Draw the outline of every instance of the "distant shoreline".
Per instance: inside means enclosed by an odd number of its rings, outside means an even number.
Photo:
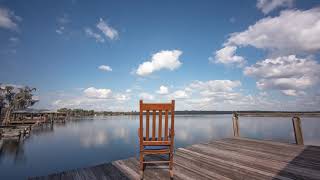
[[[227,114],[232,114],[235,112],[239,115],[242,116],[290,116],[320,116],[320,111],[174,111],[176,115],[217,115],[222,114],[220,115]],[[100,112],[95,112],[95,115],[118,116],[116,115],[139,115],[139,112],[135,111],[136,112],[110,112],[106,113]]]

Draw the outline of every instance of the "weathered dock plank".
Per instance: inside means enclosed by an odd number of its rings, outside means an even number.
[[[240,179],[260,179],[258,180],[273,179],[287,180],[294,179],[320,179],[320,147],[314,146],[306,146],[267,141],[255,140],[243,138],[233,138],[229,139],[218,140],[207,143],[197,144],[184,148],[177,149],[174,156],[174,179],[217,179],[221,180]],[[139,161],[135,158],[126,159],[115,161],[111,163],[99,165],[91,167],[53,174],[48,176],[30,178],[30,179],[41,180],[45,179],[49,180],[56,179],[60,180],[65,179],[72,179],[76,180],[89,179],[139,179]],[[146,167],[144,179],[169,179],[169,174],[167,166],[151,164]],[[166,157],[154,157],[148,157],[154,160],[156,158],[161,159]]]

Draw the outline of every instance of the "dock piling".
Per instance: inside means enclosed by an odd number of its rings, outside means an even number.
[[[301,121],[300,117],[296,116],[295,115],[292,119],[293,126],[295,139],[297,145],[303,145],[304,143],[303,139],[303,135],[301,125]]]
[[[235,112],[234,111],[232,119],[233,123],[233,131],[234,137],[239,137],[240,136],[239,129],[239,125],[238,114]]]

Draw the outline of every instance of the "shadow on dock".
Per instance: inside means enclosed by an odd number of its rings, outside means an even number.
[[[293,179],[304,179],[302,180],[311,179],[309,180],[316,179],[320,179],[320,160],[319,162],[320,154],[320,148],[316,146],[298,146],[301,152],[290,160],[290,157],[285,157],[289,159],[288,163],[287,161],[284,162],[288,164],[283,168],[282,168],[274,179],[279,179],[276,177],[289,177]],[[294,153],[294,151],[290,151],[290,149],[288,149],[289,152]]]

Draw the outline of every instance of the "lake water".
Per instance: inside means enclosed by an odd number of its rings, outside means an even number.
[[[34,131],[30,137],[21,142],[0,140],[0,179],[24,179],[29,176],[35,176],[44,175],[65,170],[95,165],[138,155],[138,144],[137,129],[139,125],[139,116],[107,116],[101,117],[86,118],[70,121],[64,124],[56,124],[52,127],[48,127]],[[206,142],[212,140],[233,137],[231,114],[229,115],[176,115],[175,120],[175,147],[177,148],[186,146],[197,143]],[[295,143],[292,124],[290,117],[279,118],[271,117],[240,117],[239,123],[240,129],[240,136],[261,139],[272,140],[282,142]],[[305,144],[320,146],[320,118],[302,118],[302,127]]]

